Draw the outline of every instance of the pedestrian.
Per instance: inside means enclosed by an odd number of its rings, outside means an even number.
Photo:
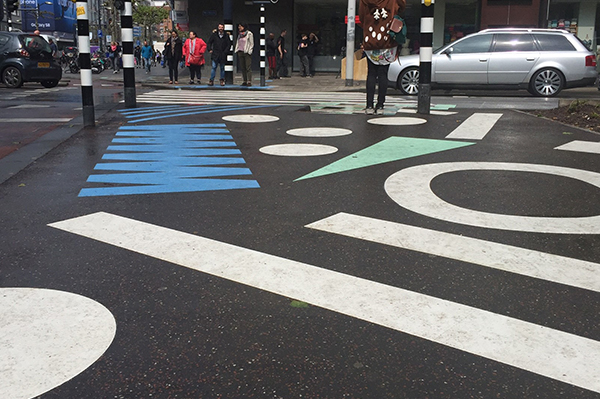
[[[52,38],[49,38],[49,43],[51,50],[53,59],[58,57],[58,48],[56,44]]]
[[[227,56],[230,52],[232,43],[228,33],[225,32],[225,27],[223,23],[219,23],[217,30],[213,32],[208,42],[208,49],[211,56],[211,73],[208,85],[213,87],[216,74],[217,67],[220,67],[220,85],[225,87],[225,65],[227,60]]]
[[[301,77],[306,77],[310,75],[308,56],[308,37],[306,34],[302,34],[301,39],[299,42],[297,47],[298,51],[298,55],[300,59],[300,73]]]
[[[139,45],[135,45],[137,46],[134,49],[134,57],[136,65],[135,67],[137,68],[141,68],[142,61],[141,58],[141,48]]]
[[[242,73],[243,81],[242,86],[252,86],[252,54],[254,46],[254,40],[252,32],[248,30],[246,24],[239,23],[238,26],[238,35],[235,47],[235,51],[237,55]]]
[[[109,58],[111,61],[113,69],[113,74],[115,74],[119,72],[120,66],[119,68],[120,60],[121,46],[116,42],[113,41],[109,47],[108,52],[109,50]]]
[[[201,70],[205,63],[204,54],[206,50],[207,46],[203,39],[197,37],[196,31],[189,31],[189,37],[183,46],[183,54],[186,66],[188,66],[190,73],[190,84],[194,84],[195,77],[197,76],[198,80],[198,84],[201,84]]]
[[[180,39],[176,30],[171,30],[171,37],[166,41],[164,51],[164,57],[169,69],[169,84],[178,84],[178,71],[179,63],[182,59],[183,45],[181,39]]]
[[[314,58],[318,52],[318,49],[319,39],[315,33],[311,32],[309,35],[308,51],[309,71],[310,71],[309,76],[313,77],[315,73]]]
[[[275,41],[275,37],[274,33],[269,33],[266,42],[266,54],[269,67],[269,79],[278,79],[277,72],[277,45]]]
[[[151,46],[149,45],[147,41],[144,41],[144,44],[142,48],[141,47],[140,55],[143,60],[144,66],[145,66],[146,74],[150,73],[151,72],[151,68],[153,55],[153,50]]]
[[[278,77],[288,77],[287,60],[286,55],[287,51],[285,48],[285,37],[287,33],[287,30],[282,30],[279,38],[277,43],[278,67]]]
[[[387,77],[390,63],[394,62],[397,58],[398,41],[394,36],[401,30],[396,27],[398,21],[403,21],[395,16],[404,11],[406,4],[405,0],[360,0],[359,11],[359,16],[364,34],[362,45],[367,59],[368,69],[366,88],[366,104],[365,113],[369,115],[375,114],[382,115],[387,91],[388,81]],[[377,103],[374,109],[374,101],[375,87],[378,82],[378,92]]]

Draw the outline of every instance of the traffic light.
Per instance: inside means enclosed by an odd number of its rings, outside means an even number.
[[[115,8],[122,11],[125,7],[125,2],[122,0],[114,0],[114,4]]]
[[[19,7],[19,0],[7,0],[7,11],[9,14],[17,11]]]

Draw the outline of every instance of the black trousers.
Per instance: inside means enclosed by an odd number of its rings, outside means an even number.
[[[388,76],[389,65],[377,65],[367,59],[368,68],[368,72],[366,86],[367,94],[366,103],[367,107],[373,107],[374,105],[375,86],[378,84],[378,88],[377,107],[383,108],[385,101],[388,84],[387,74]]]
[[[199,81],[201,78],[201,70],[202,66],[200,65],[189,65],[190,77],[190,79],[192,82],[195,78],[196,75]]]
[[[170,81],[178,81],[178,74],[179,62],[173,59],[168,59],[167,61],[169,69],[169,73]]]

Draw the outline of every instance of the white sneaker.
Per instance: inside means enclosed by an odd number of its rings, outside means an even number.
[[[375,114],[378,115],[384,115],[384,111],[383,108],[379,108],[379,107],[375,109]]]
[[[375,109],[372,107],[366,107],[365,110],[365,114],[370,115],[374,115],[375,113]]]

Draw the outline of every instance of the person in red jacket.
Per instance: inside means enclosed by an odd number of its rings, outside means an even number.
[[[183,54],[186,66],[188,66],[190,71],[190,84],[194,84],[195,77],[197,76],[198,80],[198,84],[201,84],[201,69],[205,63],[204,54],[207,47],[206,43],[200,38],[197,37],[196,32],[190,30],[189,37],[183,46]]]
[[[396,15],[404,11],[406,4],[406,0],[360,0],[359,15],[364,35],[362,44],[367,59],[368,71],[366,87],[367,93],[365,113],[369,115],[374,114],[383,114],[383,110],[388,84],[387,76],[390,64],[396,60],[398,43],[390,31],[398,33],[396,25],[398,21],[394,21]],[[375,86],[378,81],[378,95],[376,107],[374,109],[374,102]]]

